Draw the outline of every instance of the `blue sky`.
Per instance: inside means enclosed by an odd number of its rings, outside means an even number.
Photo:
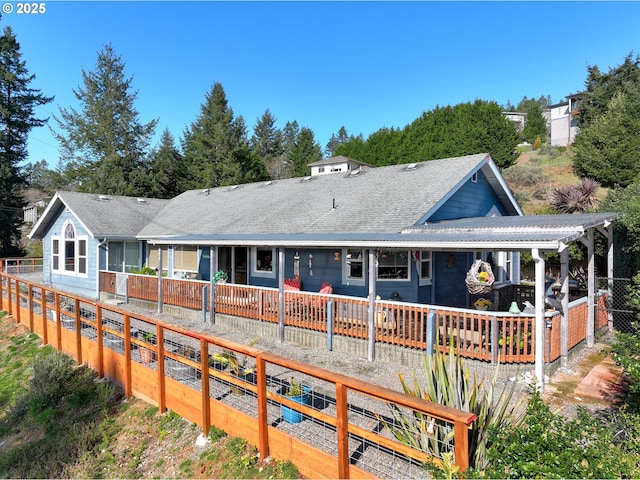
[[[197,116],[206,95],[217,81],[222,84],[234,114],[243,116],[250,132],[267,108],[276,117],[280,129],[290,120],[312,129],[323,150],[332,133],[344,125],[350,134],[366,136],[383,127],[402,127],[436,106],[452,105],[477,99],[517,103],[524,96],[550,95],[554,103],[583,88],[588,65],[598,65],[603,72],[622,63],[626,54],[640,52],[640,2],[485,2],[481,1],[423,2],[299,2],[45,1],[45,14],[17,14],[18,2],[5,2],[0,27],[11,25],[20,43],[28,70],[37,77],[31,85],[56,99],[36,112],[41,117],[57,115],[60,108],[78,107],[72,90],[82,86],[82,69],[93,70],[98,52],[109,42],[126,65],[125,71],[139,95],[136,104],[142,122],[159,119],[154,145],[165,127],[178,139]],[[30,162],[46,159],[53,168],[58,162],[58,146],[48,127],[33,130],[29,140]],[[6,3],[14,9],[6,14]]]

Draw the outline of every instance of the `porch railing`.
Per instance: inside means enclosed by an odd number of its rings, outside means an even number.
[[[7,273],[18,274],[37,272],[43,272],[43,257],[17,257],[15,258],[5,258],[0,261],[0,270]]]
[[[292,459],[303,476],[311,478],[390,478],[400,475],[412,478],[424,476],[421,464],[434,457],[432,452],[399,443],[390,430],[396,423],[390,405],[398,406],[409,418],[417,414],[440,420],[437,427],[443,429],[438,451],[453,452],[455,463],[464,469],[469,466],[469,426],[474,419],[473,414],[415,398],[353,378],[218,338],[192,332],[140,314],[0,273],[0,310],[6,310],[20,323],[39,335],[43,341],[66,353],[122,386],[127,397],[135,396],[157,404],[161,413],[169,409],[200,426],[205,436],[212,425],[245,439],[258,447],[261,458]],[[229,308],[246,308],[257,299],[248,295],[261,293],[256,304],[265,306],[274,297],[271,290],[226,286],[220,289],[220,306],[224,305],[224,297],[228,296]],[[280,390],[290,384],[292,377],[310,388],[310,403],[303,405],[292,403]],[[301,414],[302,428],[287,421],[286,406]],[[232,369],[223,359],[237,359],[237,364],[253,368]],[[349,301],[357,310],[361,304]],[[307,324],[315,325],[313,316]]]
[[[425,351],[429,341],[436,342],[441,349],[447,350],[452,344],[463,357],[481,361],[524,364],[535,362],[535,315],[511,314],[507,312],[485,311],[389,301],[375,301],[374,332],[376,342]],[[365,340],[369,338],[368,318],[369,302],[363,298],[310,292],[284,291],[284,325],[336,335]],[[278,323],[278,289],[223,283],[215,285],[215,312],[271,323]],[[208,309],[208,295],[202,294],[202,289],[211,285],[207,282],[164,278],[162,282],[163,301],[168,304],[196,310]],[[583,298],[569,303],[569,349],[586,338],[587,299]],[[560,358],[560,314],[548,312],[545,319],[545,361],[552,362]],[[158,295],[157,276],[129,275],[129,297],[157,302]],[[107,293],[115,293],[115,273],[102,271],[101,276],[101,290]],[[525,287],[516,291],[518,297],[529,298],[530,290]],[[606,292],[598,292],[598,301],[602,306],[606,301]],[[606,326],[606,319],[599,319],[598,329]],[[428,340],[428,331],[434,337]]]

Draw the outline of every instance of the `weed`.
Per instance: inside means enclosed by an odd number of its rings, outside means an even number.
[[[208,438],[211,443],[214,443],[226,436],[226,433],[222,430],[216,427],[212,426],[211,426],[208,434]]]
[[[244,439],[237,437],[233,437],[230,441],[227,447],[229,451],[232,455],[238,455],[242,454],[247,444],[247,443]]]

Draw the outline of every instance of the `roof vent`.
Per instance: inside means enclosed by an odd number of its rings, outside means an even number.
[[[201,193],[205,195],[209,195],[210,191],[210,189],[208,188],[201,190]]]
[[[273,184],[274,183],[270,180],[266,182],[265,181],[264,186],[269,186]]]
[[[361,168],[357,168],[350,171],[349,176],[352,177],[358,176],[361,172]]]
[[[229,190],[229,191],[233,191],[239,188],[239,185],[234,185],[230,187]]]
[[[416,163],[411,163],[406,166],[406,170],[415,170],[417,168],[418,164]]]
[[[312,180],[312,176],[306,176],[304,177],[303,177],[301,181],[304,182],[308,182]]]
[[[99,202],[100,201],[104,201],[102,202],[108,201],[110,200],[108,196],[104,195],[98,195]]]
[[[136,200],[138,204],[148,204],[148,201],[144,198],[137,198]]]

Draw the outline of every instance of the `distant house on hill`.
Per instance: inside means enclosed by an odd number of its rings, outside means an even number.
[[[307,166],[311,167],[311,176],[323,175],[335,173],[346,173],[361,167],[369,165],[367,163],[352,159],[345,156],[335,156],[337,157],[332,157],[308,164]]]

